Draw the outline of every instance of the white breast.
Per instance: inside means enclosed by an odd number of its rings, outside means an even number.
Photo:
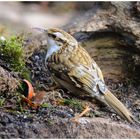
[[[47,42],[48,44],[48,48],[45,60],[46,63],[46,61],[53,53],[58,51],[61,47],[56,44],[57,43],[53,40],[54,39],[48,38]]]

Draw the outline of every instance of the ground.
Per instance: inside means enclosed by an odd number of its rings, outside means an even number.
[[[0,103],[0,138],[140,138],[140,125],[137,123],[131,124],[126,121],[122,119],[117,115],[108,107],[103,106],[97,103],[92,103],[88,101],[82,100],[69,95],[65,89],[60,88],[56,90],[47,91],[48,88],[54,85],[54,82],[44,64],[45,51],[37,47],[41,45],[33,41],[36,46],[33,51],[29,52],[29,59],[27,63],[27,66],[31,72],[31,82],[34,88],[36,93],[44,92],[45,95],[43,100],[43,104],[37,109],[33,109],[27,106],[27,104],[21,101],[19,92],[13,95],[9,92],[7,92],[1,97],[6,96],[10,98],[6,98],[8,104],[4,107],[2,102],[6,99],[1,98]],[[57,17],[51,13],[43,14],[36,4],[34,9],[34,6],[28,5],[30,7],[27,8],[18,3],[19,4],[9,3],[6,7],[5,3],[1,3],[0,8],[0,17],[1,23],[6,24],[8,30],[12,30],[13,26],[16,27],[15,32],[19,32],[32,26],[47,27],[63,26],[72,19],[71,17],[76,13],[70,12],[67,15],[63,13],[58,13]],[[140,86],[127,81],[116,81],[108,76],[105,76],[105,81],[110,90],[123,102],[137,119],[140,122],[140,94]],[[88,104],[92,110],[90,112],[80,119],[80,123],[78,124],[72,122],[69,120],[84,109],[85,104]],[[12,20],[8,18],[13,16]],[[18,9],[20,5],[22,9]],[[38,16],[35,16],[37,12]],[[30,40],[25,40],[30,42],[31,44]],[[10,14],[12,16],[7,16]],[[17,101],[19,102],[12,102]]]
[[[45,105],[38,109],[34,109],[28,108],[24,103],[22,110],[18,109],[18,111],[14,109],[8,108],[3,109],[1,106],[0,123],[0,137],[3,138],[140,138],[140,132],[139,134],[140,125],[136,123],[132,125],[126,121],[125,121],[115,114],[110,108],[102,106],[98,104],[92,104],[90,101],[85,103],[91,106],[91,110],[85,117],[80,119],[80,123],[78,124],[71,122],[70,118],[74,117],[76,114],[81,112],[84,106],[85,102],[84,100],[81,100],[67,94],[67,92],[63,89],[58,89],[50,92],[46,92],[45,89],[53,85],[53,81],[48,73],[47,69],[44,69],[44,53],[42,52],[38,53],[37,51],[30,59],[32,60],[29,65],[32,70],[32,83],[36,91],[45,91],[45,96],[43,101]],[[115,83],[110,79],[105,78],[106,83],[111,90],[129,109],[138,120],[140,119],[139,112],[139,94],[140,87],[136,86],[126,83]],[[75,100],[74,104],[71,102],[66,104],[58,102],[60,99],[66,101],[66,99],[70,101]],[[38,58],[37,60],[34,58]]]

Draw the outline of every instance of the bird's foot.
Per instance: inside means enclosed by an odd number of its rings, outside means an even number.
[[[75,123],[79,124],[79,121],[80,117],[81,117],[85,114],[90,111],[90,110],[89,106],[86,106],[84,110],[78,115],[70,119],[70,121]]]

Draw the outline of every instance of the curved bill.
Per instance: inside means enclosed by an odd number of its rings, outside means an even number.
[[[31,28],[42,32],[47,32],[47,30],[42,28],[37,27],[33,27]]]

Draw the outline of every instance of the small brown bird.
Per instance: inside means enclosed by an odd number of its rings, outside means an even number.
[[[117,114],[118,114],[123,118],[129,121],[129,122],[133,122],[133,116],[123,104],[111,93],[105,84],[102,72],[94,60],[93,60],[85,49],[79,45],[76,39],[66,32],[62,30],[55,28],[51,28],[53,29],[43,30],[41,31],[45,31],[47,36],[47,41],[48,45],[47,48],[47,52],[45,60],[45,62],[53,76],[56,81],[62,86],[67,89],[71,91],[78,97],[83,97],[94,98],[105,102],[106,103],[115,110]]]

